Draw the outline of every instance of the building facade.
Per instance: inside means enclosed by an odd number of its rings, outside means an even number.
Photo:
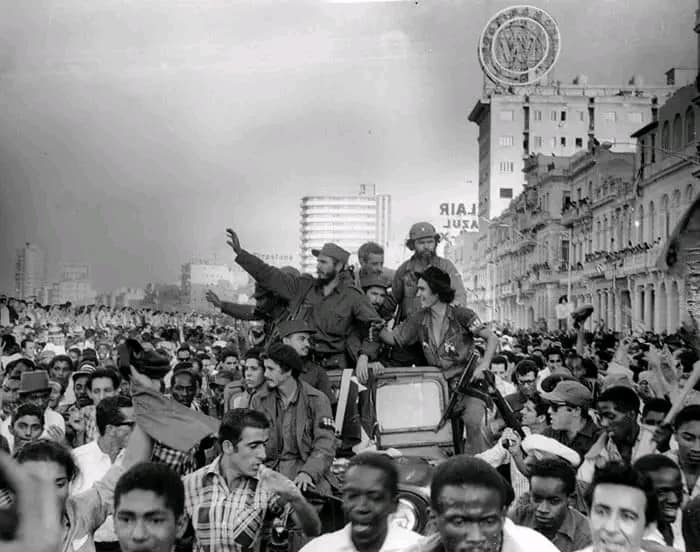
[[[17,254],[15,270],[15,295],[17,298],[24,299],[36,298],[41,296],[41,291],[46,283],[46,275],[47,267],[45,251],[38,244],[26,243],[23,247],[17,250]]]
[[[238,291],[249,286],[250,278],[239,266],[234,269],[228,266],[200,261],[201,262],[191,262],[183,265],[181,275],[181,298],[182,306],[191,310],[199,312],[215,312],[213,308],[206,300],[206,290],[212,290],[224,300],[240,301]]]
[[[335,243],[352,253],[356,253],[360,246],[367,241],[375,241],[387,249],[390,241],[391,199],[390,195],[376,195],[374,185],[362,185],[357,195],[337,196],[306,196],[301,199],[301,221],[300,225],[301,239],[301,272],[316,273],[316,260],[312,253],[312,249],[320,249],[326,241]]]
[[[491,84],[485,85],[483,94],[470,113],[469,120],[479,126],[478,142],[479,162],[478,210],[480,216],[490,218],[500,215],[522,190],[525,182],[523,175],[523,159],[532,154],[542,154],[566,157],[588,148],[588,141],[613,142],[615,151],[635,151],[629,137],[634,131],[653,120],[656,108],[681,84],[680,79],[688,76],[672,70],[667,75],[667,86],[645,86],[640,77],[633,77],[626,86],[590,85],[584,75],[579,76],[570,84],[533,85],[506,89]]]
[[[698,92],[694,84],[677,90],[656,112],[656,118],[630,135],[637,143],[634,153],[612,151],[611,144],[593,145],[588,150],[565,158],[541,155],[534,155],[524,160],[525,189],[499,217],[492,219],[478,236],[462,233],[449,253],[461,271],[474,307],[483,318],[510,324],[517,328],[556,328],[563,311],[556,306],[566,300],[572,309],[590,303],[596,309],[588,325],[599,324],[618,331],[637,331],[674,332],[679,328],[687,296],[686,281],[670,277],[657,268],[658,256],[684,209],[700,192],[697,129]]]

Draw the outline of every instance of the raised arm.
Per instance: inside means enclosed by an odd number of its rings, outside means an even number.
[[[235,261],[263,287],[272,292],[289,301],[295,296],[300,287],[300,277],[295,276],[284,272],[277,268],[267,264],[263,261],[245,250],[241,246],[237,234],[231,229],[227,229],[227,234],[228,238],[227,243],[232,249],[236,255]]]

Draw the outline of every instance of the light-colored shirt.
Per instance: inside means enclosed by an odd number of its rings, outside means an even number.
[[[347,524],[345,527],[337,531],[319,536],[311,541],[302,548],[299,552],[358,552],[353,543],[351,537],[351,524]],[[389,523],[388,532],[379,552],[397,552],[402,551],[409,547],[417,545],[423,538],[420,534],[400,527],[394,524]]]
[[[109,470],[112,465],[110,457],[99,448],[97,441],[92,441],[73,450],[75,459],[80,471],[80,475],[71,487],[71,495],[77,495],[90,489],[95,483],[103,478]],[[115,542],[118,540],[114,531],[113,520],[113,516],[109,515],[105,522],[95,533],[94,538],[95,542]]]
[[[50,408],[47,408],[44,414],[44,431],[41,436],[42,439],[50,439],[46,429],[52,426],[58,426],[65,434],[65,421],[62,416]],[[14,437],[10,432],[11,417],[9,417],[0,423],[0,433],[7,441],[11,452],[14,452]]]
[[[516,525],[509,519],[505,519],[503,527],[503,540],[501,552],[559,552],[558,548],[548,539],[543,535],[532,529]],[[407,547],[404,552],[425,552],[434,550],[440,539],[440,534],[435,534],[423,538],[417,545]]]

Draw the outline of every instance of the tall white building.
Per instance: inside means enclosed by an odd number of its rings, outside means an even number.
[[[39,296],[46,281],[46,253],[38,244],[26,243],[23,247],[17,250],[16,268],[15,275],[15,296],[22,299]]]
[[[689,72],[672,68],[666,75],[668,84],[647,86],[640,77],[633,77],[627,85],[590,85],[585,75],[578,76],[572,83],[535,84],[507,89],[487,83],[481,96],[469,115],[469,121],[478,125],[479,168],[478,209],[480,216],[490,218],[500,215],[524,188],[524,158],[534,154],[568,156],[587,149],[589,140],[596,139],[600,142],[611,142],[615,151],[635,151],[635,145],[629,136],[639,128],[653,121],[658,107],[678,87],[686,84]]]
[[[201,261],[193,262],[183,265],[181,276],[181,299],[184,306],[192,310],[204,312],[213,310],[206,300],[206,291],[211,290],[218,294],[221,299],[238,301],[238,297],[234,295],[236,291],[248,285],[250,276],[238,266],[234,269],[228,266]]]
[[[301,272],[315,273],[316,261],[312,254],[312,249],[319,249],[327,242],[334,242],[354,255],[363,243],[373,240],[387,249],[390,241],[391,195],[375,194],[375,185],[361,185],[358,194],[338,196],[306,196],[301,199]]]

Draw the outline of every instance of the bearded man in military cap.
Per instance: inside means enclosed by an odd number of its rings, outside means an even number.
[[[227,229],[228,243],[236,255],[236,262],[262,286],[289,302],[289,320],[303,319],[314,332],[314,343],[313,360],[325,369],[357,366],[365,371],[368,361],[376,359],[379,344],[369,341],[369,324],[383,321],[365,295],[355,286],[352,274],[346,269],[350,254],[337,244],[327,243],[320,249],[313,249],[312,253],[317,259],[317,278],[307,274],[294,276],[268,264],[242,248],[237,234],[233,230]],[[362,339],[358,345],[347,337],[359,331]]]

